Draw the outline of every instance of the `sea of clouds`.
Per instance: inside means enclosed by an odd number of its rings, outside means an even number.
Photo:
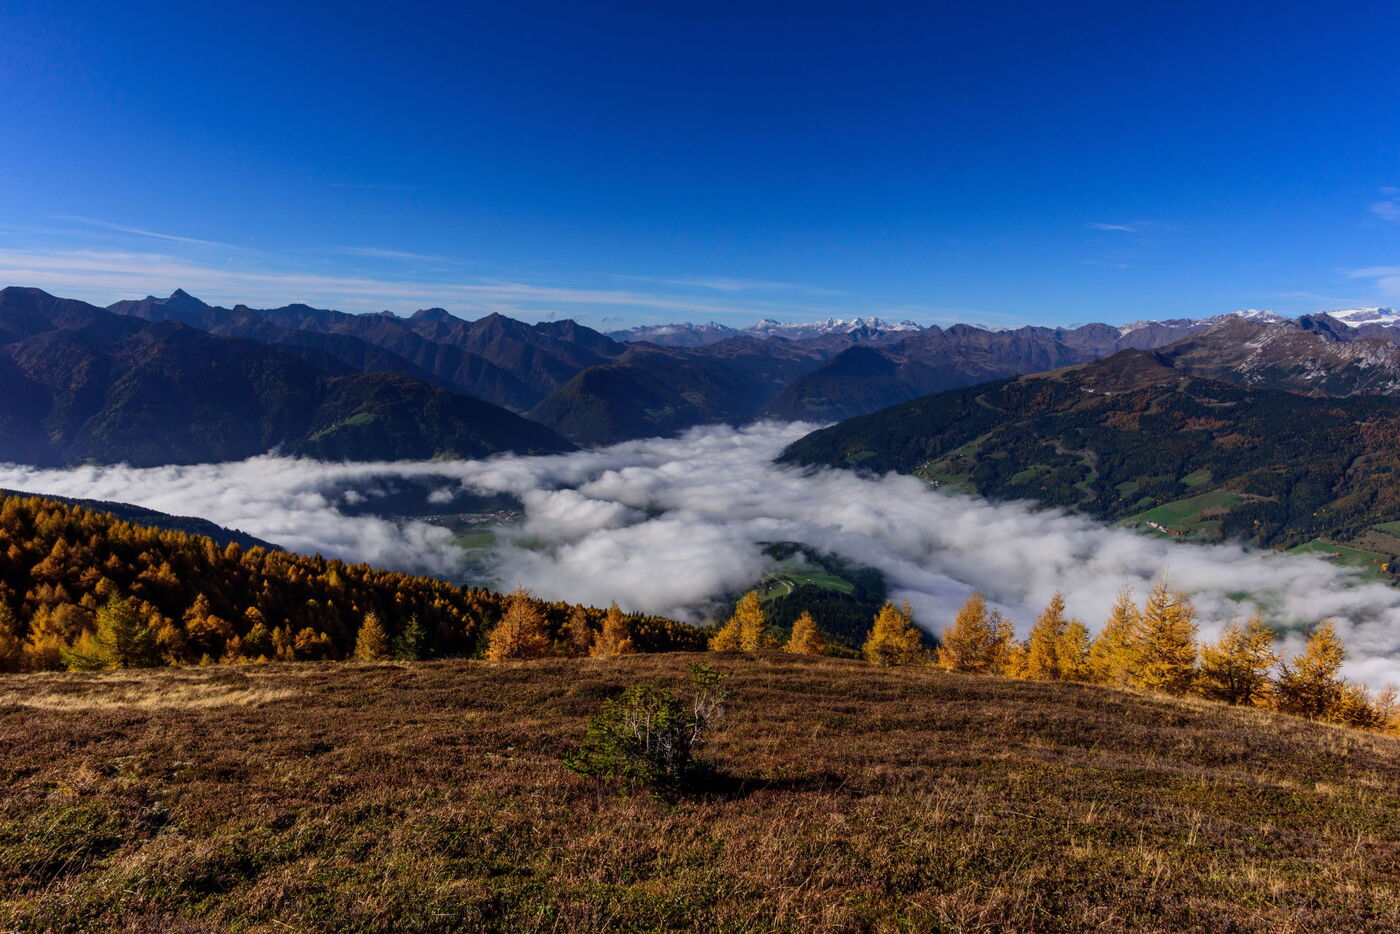
[[[865,477],[841,470],[807,471],[775,466],[772,457],[812,426],[766,423],[741,428],[701,428],[672,439],[650,439],[565,455],[456,461],[334,464],[267,455],[234,463],[138,469],[120,466],[51,470],[0,464],[0,488],[133,503],[173,514],[199,516],[288,548],[458,578],[470,563],[448,530],[419,520],[396,520],[360,514],[397,481],[429,485],[431,501],[449,503],[462,491],[513,494],[523,504],[524,518],[501,535],[482,572],[496,587],[526,586],[542,597],[605,605],[614,599],[626,609],[702,620],[723,596],[750,586],[775,562],[761,551],[764,542],[791,541],[881,570],[895,598],[911,602],[918,624],[939,632],[971,591],[982,590],[1024,630],[1056,589],[1065,594],[1069,610],[1095,629],[1125,584],[1143,596],[1162,575],[1194,597],[1204,636],[1260,605],[1296,649],[1300,627],[1324,618],[1334,618],[1351,652],[1347,673],[1374,686],[1400,682],[1400,590],[1358,579],[1319,558],[1284,556],[1232,544],[1202,546],[1151,538],[1062,512],[941,492],[910,476]]]

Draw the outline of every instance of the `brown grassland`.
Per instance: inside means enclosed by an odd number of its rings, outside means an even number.
[[[1065,683],[1027,682],[778,654],[673,654],[492,664],[464,660],[393,664],[308,663],[0,677],[0,931],[254,932],[637,931],[1151,931],[1400,931],[1400,739],[1257,711]],[[687,662],[700,657],[731,673],[732,705],[710,751],[725,776],[677,804],[615,795],[585,782],[560,764],[604,699],[648,678],[682,690]]]

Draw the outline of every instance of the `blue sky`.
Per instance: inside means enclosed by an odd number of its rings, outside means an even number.
[[[603,2],[174,4],[4,0],[0,27],[0,280],[101,302],[182,287],[210,301],[271,305],[295,301],[359,311],[441,305],[470,318],[494,310],[530,319],[571,316],[595,326],[713,318],[727,323],[867,314],[933,323],[1047,324],[1206,315],[1251,306],[1289,313],[1400,302],[1400,5],[1389,3],[727,3]]]

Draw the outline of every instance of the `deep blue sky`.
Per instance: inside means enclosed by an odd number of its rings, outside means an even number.
[[[5,0],[0,5],[0,280],[103,302],[182,286],[208,300],[406,311],[437,303],[471,318],[492,309],[533,319],[554,313],[597,325],[712,318],[732,323],[870,313],[929,322],[1048,323],[1206,315],[1252,306],[1290,313],[1400,301],[1400,3],[759,3],[582,2],[235,4]]]

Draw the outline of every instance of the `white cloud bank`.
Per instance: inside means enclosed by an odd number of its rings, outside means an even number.
[[[844,471],[805,472],[773,466],[771,458],[808,426],[763,424],[742,429],[700,428],[679,438],[643,440],[569,455],[426,463],[330,464],[268,456],[235,463],[163,468],[91,467],[61,471],[0,464],[0,487],[129,502],[171,513],[200,516],[297,550],[446,575],[461,573],[466,561],[446,530],[417,521],[402,523],[345,514],[339,507],[391,478],[426,478],[441,501],[446,487],[513,493],[524,502],[526,517],[493,554],[491,575],[498,586],[525,585],[544,597],[604,604],[615,598],[624,608],[698,618],[717,597],[752,584],[770,562],[757,543],[787,539],[883,570],[898,600],[909,599],[923,626],[941,630],[970,591],[980,589],[1025,627],[1055,589],[1065,592],[1070,610],[1096,628],[1124,583],[1143,594],[1162,573],[1195,597],[1205,635],[1253,607],[1236,602],[1248,593],[1265,604],[1275,622],[1289,628],[1328,617],[1336,619],[1352,655],[1348,673],[1375,686],[1400,681],[1400,589],[1361,583],[1321,559],[1279,556],[1235,545],[1200,546],[1153,539],[1063,513],[940,493],[911,477],[862,478]]]

